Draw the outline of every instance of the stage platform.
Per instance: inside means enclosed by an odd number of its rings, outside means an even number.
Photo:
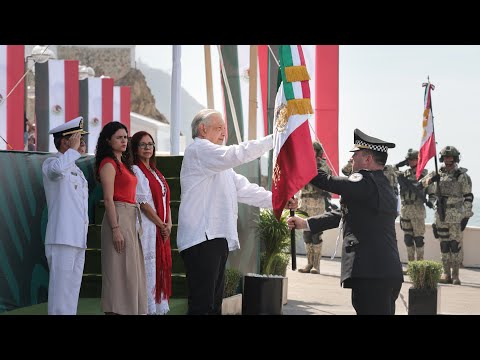
[[[100,298],[79,298],[78,310],[77,315],[104,315],[100,308]],[[0,315],[47,315],[47,303],[42,303],[31,306],[17,309],[7,312],[1,313]],[[187,298],[171,298],[170,301],[170,312],[166,315],[185,315],[187,311]]]

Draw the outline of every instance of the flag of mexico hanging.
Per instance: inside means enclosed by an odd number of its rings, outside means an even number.
[[[274,140],[272,186],[272,198],[273,208],[276,218],[279,219],[287,202],[291,198],[313,178],[318,174],[308,121],[309,115],[313,113],[310,96],[309,77],[301,45],[282,45],[279,50],[280,66],[282,81],[276,96],[274,116]]]
[[[434,129],[433,122],[433,116],[431,96],[431,92],[435,87],[429,82],[422,85],[425,87],[424,100],[424,108],[422,124],[422,135],[419,154],[418,159],[418,163],[416,173],[416,177],[418,180],[421,176],[423,170],[430,159],[436,156],[436,146]]]
[[[107,123],[113,121],[114,107],[113,103],[114,93],[114,79],[107,77],[97,77],[93,78],[87,78],[80,81],[80,114],[84,119],[84,130],[90,133],[86,137],[87,153],[94,154],[100,132]]]
[[[57,152],[53,140],[53,136],[49,135],[50,129],[54,128],[79,116],[79,74],[78,72],[79,60],[50,60],[44,63],[35,63],[35,106],[37,137],[37,150],[48,152]]]

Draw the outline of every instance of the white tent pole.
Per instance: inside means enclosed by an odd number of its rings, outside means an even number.
[[[206,80],[207,100],[207,105],[209,109],[214,109],[213,90],[212,69],[211,56],[211,52],[210,45],[204,45],[205,65]]]
[[[180,107],[181,85],[181,45],[173,45],[172,50],[172,61],[171,92],[171,109],[170,138],[170,155],[179,155],[180,151]]]

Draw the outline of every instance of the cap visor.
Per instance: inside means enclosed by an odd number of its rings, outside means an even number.
[[[78,132],[82,135],[87,134],[89,133],[83,130],[77,130],[79,129],[75,130],[64,132],[62,136],[65,136],[73,134]]]

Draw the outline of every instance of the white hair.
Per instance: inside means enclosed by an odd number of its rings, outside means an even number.
[[[199,136],[199,125],[203,123],[204,124],[208,124],[210,119],[211,119],[212,115],[217,115],[222,118],[222,114],[220,112],[213,109],[203,109],[197,113],[192,121],[191,125],[192,133],[192,138],[194,139]]]

